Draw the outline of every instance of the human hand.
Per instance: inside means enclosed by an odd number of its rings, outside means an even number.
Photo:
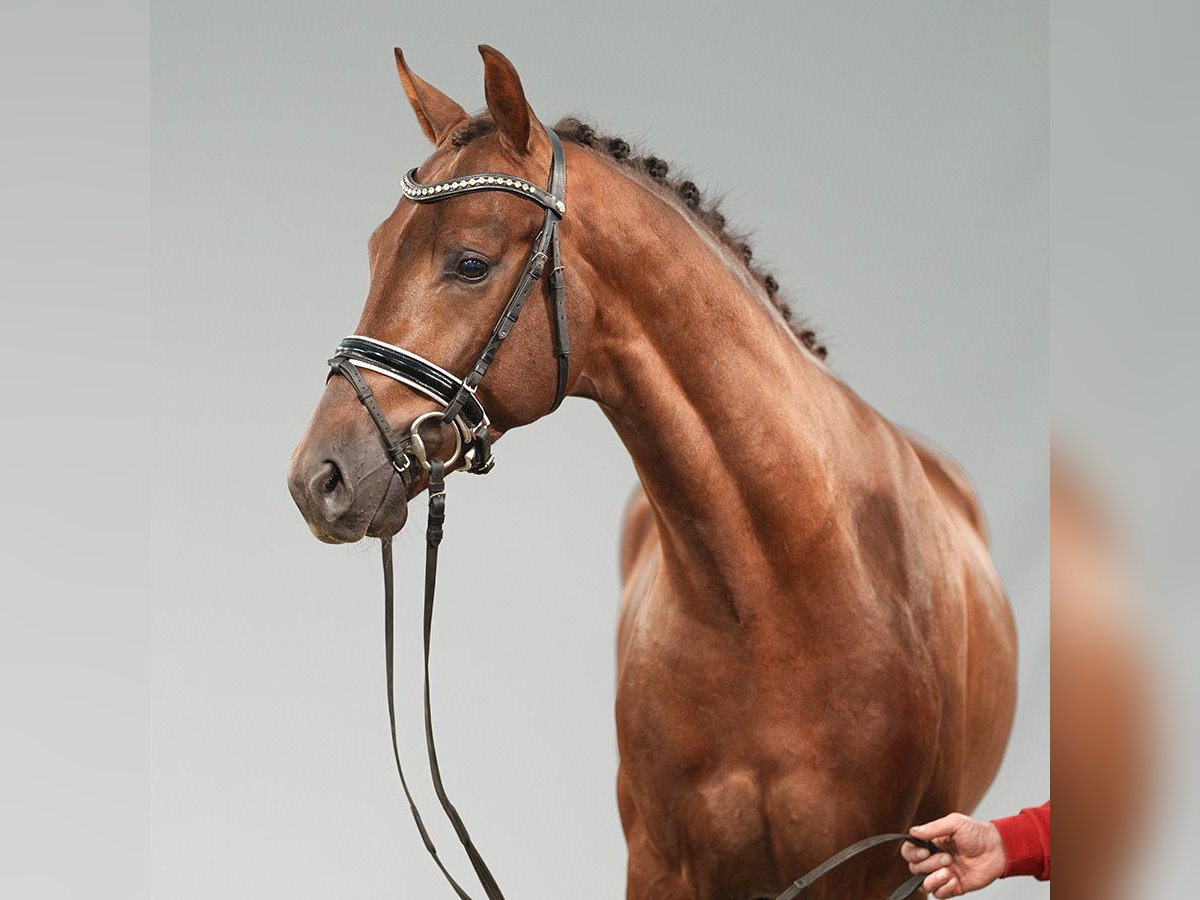
[[[901,852],[913,874],[927,874],[920,891],[938,898],[951,898],[986,887],[1002,875],[1007,863],[1002,839],[995,825],[990,822],[976,820],[959,813],[955,813],[909,830],[912,835],[937,844],[942,852],[935,853],[913,844],[903,844]]]

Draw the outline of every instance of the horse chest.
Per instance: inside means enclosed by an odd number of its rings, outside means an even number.
[[[620,651],[616,715],[621,757],[621,787],[625,799],[661,853],[682,863],[697,846],[741,858],[764,855],[767,844],[761,772],[755,760],[762,758],[754,728],[762,717],[747,707],[754,677],[745,649],[705,623],[684,616],[627,608]]]
[[[832,667],[814,659],[814,651],[784,653],[775,639],[770,647],[749,644],[744,636],[682,612],[679,602],[650,588],[637,597],[627,597],[621,629],[616,707],[623,816],[634,816],[658,854],[673,865],[686,866],[695,852],[720,861],[722,869],[767,877],[781,869],[802,868],[809,858],[779,860],[780,846],[803,848],[810,841],[833,848],[852,840],[861,823],[843,824],[831,808],[861,809],[878,788],[876,766],[881,753],[890,760],[906,759],[925,721],[902,679],[890,678],[887,686],[847,683],[844,666]],[[909,711],[913,727],[897,729],[884,712],[889,707]],[[813,835],[814,822],[824,822],[829,834]]]

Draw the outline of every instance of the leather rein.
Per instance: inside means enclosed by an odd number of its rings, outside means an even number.
[[[430,695],[430,652],[439,547],[444,533],[446,468],[460,461],[467,472],[484,475],[494,467],[488,417],[475,392],[535,287],[549,266],[548,283],[557,370],[555,395],[550,411],[556,410],[565,396],[571,353],[565,305],[565,287],[557,229],[565,213],[566,168],[562,145],[555,131],[546,128],[553,152],[547,189],[504,173],[480,173],[433,183],[419,182],[416,168],[406,174],[401,185],[404,196],[415,203],[429,203],[479,191],[502,191],[531,200],[546,211],[543,224],[521,276],[471,371],[461,379],[412,351],[360,334],[342,339],[329,361],[330,374],[345,376],[379,432],[389,461],[407,488],[427,474],[429,504],[427,521],[423,626],[423,711],[427,755],[435,794],[468,857],[488,900],[504,900],[503,894],[444,788],[434,737]],[[423,844],[459,900],[473,900],[440,858],[409,787],[399,753],[394,696],[394,575],[391,537],[382,537],[381,546],[384,579],[386,695],[393,755],[402,788]],[[362,375],[363,368],[390,378],[441,404],[443,411],[423,414],[412,423],[406,435],[398,436]],[[905,834],[882,834],[859,841],[826,860],[792,884],[775,900],[792,900],[820,878],[857,855],[887,842],[909,841],[937,853],[934,844]],[[456,443],[448,461],[429,455],[419,430],[434,418],[453,429]],[[916,874],[899,887],[888,900],[903,900],[914,892],[925,876]]]

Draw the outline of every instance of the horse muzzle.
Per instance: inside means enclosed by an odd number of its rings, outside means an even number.
[[[412,479],[401,474],[372,446],[372,452],[345,452],[338,448],[309,448],[303,443],[294,454],[288,477],[289,492],[313,534],[325,543],[353,543],[365,537],[392,536],[402,529],[407,519],[407,501],[413,488]]]

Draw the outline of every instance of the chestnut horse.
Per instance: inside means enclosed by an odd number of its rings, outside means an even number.
[[[792,327],[773,278],[751,268],[748,247],[726,234],[721,214],[703,204],[695,185],[668,180],[666,165],[569,119],[558,125],[569,175],[560,234],[572,342],[567,394],[598,402],[631,455],[642,486],[629,505],[621,543],[622,596],[616,701],[619,810],[628,845],[627,896],[633,900],[773,897],[813,864],[857,839],[976,805],[996,772],[1009,734],[1015,696],[1015,636],[1010,609],[991,557],[978,501],[957,466],[892,425],[831,373],[811,332]],[[507,193],[482,191],[429,205],[402,200],[369,240],[371,282],[357,334],[413,349],[459,377],[469,369],[515,285],[543,222],[542,209]],[[327,543],[393,535],[405,525],[408,500],[426,484],[396,476],[374,424],[346,379],[331,378],[291,463],[290,490],[314,533]],[[476,117],[413,73],[397,50],[399,75],[420,125],[436,149],[417,172],[424,184],[477,172],[503,172],[543,185],[553,149],[510,61],[483,46],[487,112]],[[478,389],[495,437],[547,414],[556,393],[551,305],[535,296]],[[908,874],[895,851],[885,851],[845,867],[805,897],[883,897]],[[388,421],[401,432],[437,405],[396,381],[363,371]]]

